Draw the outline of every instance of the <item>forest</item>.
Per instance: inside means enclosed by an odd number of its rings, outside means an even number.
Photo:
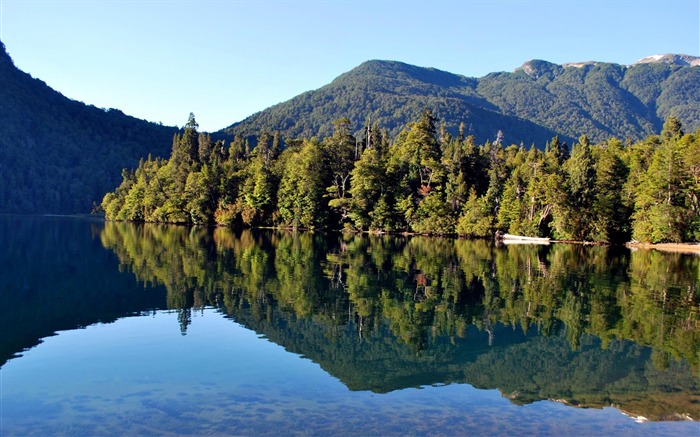
[[[410,123],[393,139],[376,124],[365,126],[357,137],[347,117],[334,121],[335,132],[325,138],[281,139],[279,133],[262,130],[253,145],[239,134],[229,144],[200,132],[193,113],[181,133],[174,134],[170,159],[143,158],[136,169],[122,171],[123,180],[116,190],[105,195],[100,205],[108,220],[244,227],[270,227],[380,232],[406,232],[426,234],[492,237],[495,231],[569,241],[619,243],[634,240],[647,243],[700,241],[700,131],[684,134],[679,118],[668,116],[660,133],[631,144],[612,138],[594,145],[584,134],[571,146],[555,137],[543,146],[505,145],[500,134],[493,142],[478,143],[461,128],[454,137],[428,109],[418,119]]]

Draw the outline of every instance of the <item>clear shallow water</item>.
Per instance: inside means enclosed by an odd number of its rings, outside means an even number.
[[[501,251],[449,240],[416,240],[427,247],[417,248],[403,241],[387,243],[275,234],[238,234],[165,227],[140,227],[71,219],[0,218],[2,343],[0,434],[5,435],[595,435],[699,435],[698,422],[637,422],[620,411],[662,419],[672,413],[694,413],[698,407],[698,373],[685,356],[697,351],[695,298],[682,293],[693,287],[699,266],[693,257],[645,258],[605,253],[601,262],[609,267],[578,288],[566,279],[567,291],[552,289],[558,269],[580,283],[595,256],[568,251],[540,252],[531,248]],[[481,262],[502,267],[491,271],[499,281],[491,282],[479,272]],[[565,265],[581,265],[582,271],[561,268],[560,259],[570,259]],[[651,277],[655,268],[663,268],[665,275]],[[664,303],[678,300],[686,306]]]
[[[208,308],[195,314],[186,336],[181,336],[176,312],[161,311],[149,316],[124,318],[112,323],[91,326],[85,329],[61,332],[2,368],[3,435],[113,435],[178,434],[199,435],[220,434],[275,435],[288,434],[365,435],[369,434],[508,435],[534,434],[547,435],[595,435],[606,434],[691,435],[699,430],[697,423],[637,423],[613,408],[595,409],[577,409],[554,402],[543,401],[524,406],[514,405],[496,390],[478,390],[467,384],[402,389],[384,395],[365,391],[353,392],[310,360],[289,352],[225,317],[214,309]]]

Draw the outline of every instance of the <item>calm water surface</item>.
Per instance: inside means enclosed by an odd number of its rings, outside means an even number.
[[[699,435],[700,401],[700,258],[686,255],[564,245],[495,247],[488,242],[430,238],[351,237],[328,234],[300,234],[106,223],[87,219],[48,217],[0,217],[0,435],[544,435]]]

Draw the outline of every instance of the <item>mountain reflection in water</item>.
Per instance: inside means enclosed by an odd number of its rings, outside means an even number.
[[[655,420],[700,419],[700,289],[700,256],[572,245],[494,247],[490,242],[443,238],[347,235],[266,231],[241,231],[107,222],[94,224],[92,239],[74,242],[84,264],[76,263],[70,247],[51,248],[61,237],[53,233],[30,255],[26,247],[3,250],[3,268],[13,268],[17,253],[40,259],[52,250],[64,253],[63,261],[42,264],[41,271],[67,269],[99,279],[102,290],[66,285],[59,300],[31,295],[36,272],[17,272],[17,276],[3,280],[2,331],[14,334],[2,349],[1,363],[54,331],[161,308],[177,310],[181,333],[186,334],[194,310],[213,305],[232,319],[292,352],[311,359],[351,389],[383,393],[410,387],[464,382],[478,388],[498,389],[513,402],[521,405],[548,398],[579,407],[602,407],[612,405],[629,414]],[[3,222],[2,232],[37,232],[33,225]],[[122,271],[134,273],[123,275],[111,268],[115,253]],[[149,285],[136,294],[130,280]],[[108,299],[95,297],[106,290]]]

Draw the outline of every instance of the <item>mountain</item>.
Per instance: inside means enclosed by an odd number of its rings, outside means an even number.
[[[679,54],[659,54],[646,57],[641,59],[634,64],[657,63],[664,63],[676,65],[689,66],[700,66],[700,57],[691,56]]]
[[[686,130],[693,131],[700,128],[700,68],[678,65],[664,62],[640,63],[629,66],[609,63],[593,62],[559,65],[537,60],[526,63],[514,72],[491,74],[479,80],[478,91],[491,103],[499,107],[502,112],[519,116],[555,130],[564,135],[577,137],[584,134],[596,142],[611,137],[622,139],[640,140],[650,135],[658,134],[666,117],[673,114],[679,118]]]
[[[19,70],[6,51],[4,44],[0,43],[0,162],[0,213],[88,213],[94,201],[99,204],[104,193],[112,189],[121,181],[121,169],[135,167],[141,158],[149,155],[166,157],[170,154],[173,136],[178,128],[164,126],[131,117],[115,109],[104,110],[72,100],[53,90],[43,82]]]
[[[479,141],[494,140],[500,129],[505,133],[504,141],[517,142],[521,140],[536,141],[543,144],[557,134],[555,130],[544,128],[530,121],[504,114],[477,92],[478,80],[430,68],[423,68],[393,61],[369,61],[340,76],[327,85],[317,90],[305,93],[253,115],[225,129],[228,134],[257,135],[261,128],[280,131],[283,137],[296,137],[327,136],[333,134],[333,120],[346,116],[359,131],[369,122],[387,130],[394,137],[407,123],[417,120],[426,108],[430,108],[445,125],[448,130],[456,134],[461,122],[465,122],[465,133],[476,137]]]
[[[348,117],[359,132],[367,122],[377,123],[395,136],[407,122],[416,120],[424,109],[432,109],[452,134],[456,134],[460,123],[465,122],[467,134],[473,134],[479,142],[494,139],[499,129],[504,133],[504,142],[543,145],[556,134],[570,142],[584,134],[594,141],[600,141],[613,136],[622,139],[638,140],[659,132],[666,116],[676,114],[688,131],[700,128],[700,69],[692,66],[698,64],[698,58],[682,55],[663,55],[644,59],[631,66],[598,62],[588,62],[559,65],[540,60],[529,61],[511,73],[493,73],[481,78],[471,78],[434,69],[414,66],[398,62],[375,60],[366,62],[333,80],[330,84],[264,110],[226,128],[224,132],[253,136],[262,128],[279,131],[286,137],[325,135],[332,133],[332,121],[341,117]]]
[[[251,137],[258,135],[261,129],[279,130],[283,137],[327,136],[333,133],[333,121],[341,117],[348,117],[358,134],[369,121],[395,136],[409,122],[417,120],[426,108],[431,109],[454,136],[463,121],[466,135],[475,135],[477,142],[493,141],[501,130],[504,143],[544,146],[555,134],[570,144],[584,133],[595,142],[614,136],[623,139],[637,140],[659,132],[667,115],[676,114],[686,131],[700,129],[700,57],[666,54],[645,58],[630,66],[596,62],[588,62],[559,65],[539,60],[529,61],[511,73],[493,73],[479,79],[393,61],[369,61],[340,76],[324,87],[306,93],[257,113],[213,135],[213,139],[226,138],[233,133]],[[120,182],[122,168],[133,168],[148,155],[166,157],[170,154],[173,135],[179,130],[131,117],[116,109],[101,109],[68,98],[17,68],[0,42],[0,205],[0,213],[84,213]]]

